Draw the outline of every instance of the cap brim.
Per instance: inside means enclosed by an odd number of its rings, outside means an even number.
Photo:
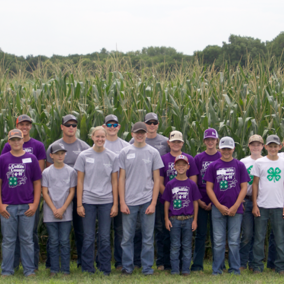
[[[230,149],[234,149],[235,147],[225,145],[220,147],[219,145],[219,149],[223,149],[226,148]]]
[[[8,138],[8,140],[9,140],[13,138],[18,138],[22,139],[24,138],[17,135],[14,135]]]
[[[209,138],[218,139],[218,137],[209,135],[209,136],[202,138],[205,139]]]
[[[188,164],[190,163],[184,159],[178,159],[176,160],[175,160],[174,164],[177,163],[177,162],[182,160],[183,161]]]
[[[137,131],[142,131],[146,132],[148,131],[142,128],[138,128],[140,129],[132,130],[133,133],[139,132]]]
[[[59,149],[54,151],[50,154],[58,153],[56,152],[62,151],[67,152],[67,150],[63,149]]]
[[[265,144],[268,145],[272,143],[274,143],[278,145],[281,145],[281,142],[270,141]]]
[[[184,140],[182,139],[170,139],[167,141],[171,142],[178,141],[184,142]]]

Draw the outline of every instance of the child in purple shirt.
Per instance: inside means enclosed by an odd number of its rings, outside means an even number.
[[[172,274],[179,274],[179,254],[182,241],[182,275],[186,276],[190,274],[191,252],[192,232],[196,230],[197,224],[198,203],[197,201],[201,196],[195,183],[187,177],[186,173],[190,166],[189,165],[188,158],[184,155],[178,155],[175,160],[175,168],[178,176],[167,183],[165,190],[162,197],[165,201],[165,228],[170,231],[171,245],[170,255]]]
[[[212,209],[212,215],[213,232],[214,246],[213,275],[222,274],[222,267],[225,257],[226,235],[226,226],[228,229],[229,261],[229,273],[240,274],[240,266],[239,241],[241,229],[242,215],[243,211],[242,202],[247,192],[247,183],[250,179],[244,164],[232,157],[235,146],[234,140],[230,137],[224,137],[220,140],[219,147],[222,157],[209,165],[204,177],[206,184],[207,193],[210,199],[213,204]]]

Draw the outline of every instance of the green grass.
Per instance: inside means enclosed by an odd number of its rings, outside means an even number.
[[[61,283],[97,283],[101,284],[108,283],[114,283],[116,284],[121,283],[125,284],[129,283],[161,283],[165,284],[174,283],[219,283],[217,284],[226,283],[254,283],[258,284],[267,283],[283,283],[283,277],[269,269],[265,269],[264,273],[255,275],[251,272],[247,270],[243,272],[240,276],[232,275],[228,273],[218,276],[212,276],[211,261],[207,260],[205,263],[205,268],[204,272],[196,272],[187,277],[179,276],[173,276],[164,271],[159,271],[155,270],[155,276],[144,276],[140,270],[135,270],[132,276],[121,276],[121,272],[117,271],[113,268],[110,276],[104,276],[98,272],[93,275],[86,273],[82,273],[80,268],[78,270],[75,262],[71,262],[71,274],[65,278],[61,273],[51,279],[49,276],[49,270],[45,270],[45,266],[42,264],[36,276],[32,279],[24,277],[22,267],[14,274],[16,275],[3,279],[0,278],[0,283],[8,284],[9,283],[48,283],[52,284]]]

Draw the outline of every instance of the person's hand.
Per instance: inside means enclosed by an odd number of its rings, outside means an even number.
[[[238,208],[235,207],[237,206],[233,206],[229,208],[228,213],[229,216],[235,216],[236,212],[237,212]]]
[[[206,210],[207,206],[206,203],[201,200],[198,200],[198,203],[199,207],[200,207],[205,210]]]
[[[197,228],[197,222],[194,220],[193,219],[192,226],[192,231],[195,231]]]
[[[110,217],[114,217],[118,215],[118,206],[117,205],[113,205],[111,209],[110,216]]]
[[[258,206],[253,206],[252,214],[256,217],[260,217],[260,212]]]
[[[85,210],[83,205],[78,207],[77,208],[77,214],[81,217],[85,217]]]
[[[172,224],[170,220],[168,219],[166,220],[165,221],[165,225],[166,229],[170,231],[170,229],[172,226]]]
[[[225,206],[224,205],[220,205],[218,208],[219,212],[220,211],[223,216],[229,215],[228,214],[229,209]]]
[[[123,214],[130,214],[130,211],[127,205],[125,204],[127,203],[123,203],[122,205],[121,203],[120,210]]]
[[[206,206],[205,210],[207,211],[211,211],[212,209],[212,204],[210,203]]]
[[[0,207],[0,213],[4,218],[8,219],[10,216],[9,212],[6,210],[8,206],[8,204],[2,204]]]
[[[147,209],[146,208],[145,214],[147,214],[147,215],[155,213],[155,205],[151,204],[150,204]]]
[[[65,211],[62,207],[60,208],[55,210],[54,214],[55,218],[60,219],[64,218],[63,217],[63,215]]]
[[[29,208],[24,214],[29,217],[32,217],[35,213],[37,209],[37,206],[33,203],[28,204],[29,206]]]

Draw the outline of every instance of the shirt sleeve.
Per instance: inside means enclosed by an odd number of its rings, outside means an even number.
[[[85,157],[82,152],[78,155],[78,156],[75,163],[74,168],[76,170],[81,172],[85,172]]]
[[[249,182],[250,180],[250,179],[249,175],[245,166],[242,162],[239,162],[240,176],[240,183]]]
[[[112,173],[118,172],[119,170],[119,166],[118,157],[119,156],[115,155],[115,159],[113,161]]]
[[[41,179],[42,177],[42,173],[37,159],[33,154],[32,157],[33,155],[32,160],[32,181],[36,181]]]
[[[134,138],[132,138],[129,142],[129,144],[133,144],[134,142]]]
[[[1,155],[6,153],[12,150],[11,149],[9,142],[8,144],[7,142],[4,146],[3,150],[2,151]]]
[[[187,157],[189,158],[190,167],[189,170],[189,177],[196,175],[200,174],[199,173],[199,171],[193,158],[192,157],[192,156]]]
[[[37,152],[37,159],[40,160],[46,160],[46,153],[45,148],[43,143],[39,142]]]
[[[260,171],[259,164],[256,162],[258,161],[256,161],[251,171],[251,175],[258,177],[260,177]]]
[[[203,178],[206,181],[214,183],[215,182],[214,171],[215,171],[214,167],[214,163],[211,163],[208,167]]]
[[[119,153],[118,160],[119,167],[125,170],[125,153],[123,150]]]
[[[53,164],[53,161],[50,156],[50,150],[51,146],[49,146],[46,152],[46,159],[48,163]]]
[[[168,183],[165,188],[164,192],[162,196],[162,199],[166,201],[171,202],[171,187],[169,183]]]
[[[164,166],[164,164],[158,151],[156,149],[154,156],[153,165],[152,169],[153,167],[153,171],[159,169],[163,168]]]
[[[50,170],[46,169],[42,172],[42,185],[43,187],[47,187],[47,188],[49,187],[48,178],[48,171]]]
[[[193,182],[191,188],[192,186],[193,197],[192,201],[193,199],[193,201],[198,200],[201,198],[202,198],[202,197],[198,188],[196,184]]]
[[[76,187],[77,185],[77,174],[76,170],[72,169],[71,173],[70,182],[70,187]]]
[[[0,179],[3,180],[5,174],[4,171],[4,164],[1,158],[0,160]]]

